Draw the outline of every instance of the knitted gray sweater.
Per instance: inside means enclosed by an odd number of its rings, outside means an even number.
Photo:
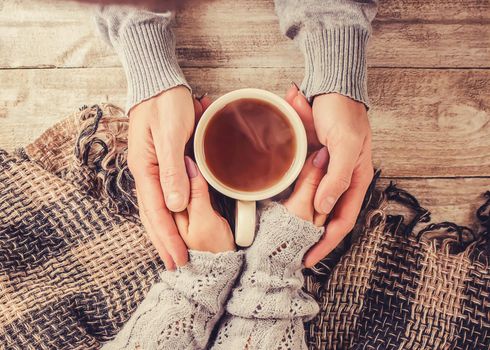
[[[377,0],[356,1],[352,0],[274,0],[282,32],[296,43],[305,56],[305,76],[301,86],[303,93],[309,98],[322,93],[335,92],[342,94],[368,105],[366,70],[366,46],[371,30],[371,22],[376,14]],[[175,40],[171,28],[173,13],[167,12],[158,14],[132,8],[119,6],[104,6],[97,12],[96,19],[99,29],[105,39],[115,50],[120,58],[127,76],[128,86],[127,110],[140,102],[174,86],[183,85],[189,87],[179,66],[175,51]]]
[[[303,321],[311,319],[319,310],[316,302],[303,291],[302,259],[308,248],[320,239],[324,229],[289,214],[285,207],[273,202],[262,213],[256,238],[252,246],[243,251],[214,254],[204,252],[190,251],[190,263],[174,272],[166,271],[161,274],[161,281],[153,286],[145,299],[114,340],[104,345],[103,350],[124,349],[218,349],[306,349]],[[217,338],[210,340],[210,336],[217,325]]]

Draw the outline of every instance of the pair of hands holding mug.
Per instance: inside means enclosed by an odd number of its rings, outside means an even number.
[[[207,183],[194,162],[186,155],[185,160],[186,168],[190,183],[190,194],[189,203],[186,210],[173,214],[180,235],[188,248],[194,250],[216,253],[236,250],[235,239],[228,223],[212,206]],[[308,157],[296,182],[293,192],[283,203],[289,212],[304,220],[312,222],[319,227],[325,224],[327,215],[316,212],[313,205],[313,201],[319,184],[326,170],[327,158],[322,155],[327,149],[323,148]]]
[[[187,88],[179,85],[135,106],[130,112],[128,143],[128,166],[135,179],[140,216],[151,240],[168,269],[185,265],[188,259],[187,246],[179,232],[182,228],[182,220],[175,219],[171,212],[182,212],[189,205],[189,198],[194,198],[187,174],[184,156],[186,145],[192,134],[196,123],[202,113],[212,102],[209,98],[194,99]],[[294,214],[306,219],[298,209],[302,207],[311,208],[311,212],[329,218],[324,236],[305,256],[305,266],[311,267],[337,246],[354,225],[364,197],[373,175],[371,155],[371,132],[365,106],[347,97],[334,93],[315,96],[312,108],[294,84],[287,92],[286,99],[298,113],[304,124],[308,138],[309,149],[315,150],[325,146],[316,156],[316,163],[325,163],[327,170],[317,183],[304,184],[311,188],[315,186],[314,197],[309,207],[305,196],[292,203],[302,203],[296,208],[287,207]]]

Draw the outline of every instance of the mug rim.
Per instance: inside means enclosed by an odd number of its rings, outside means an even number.
[[[253,88],[244,88],[229,92],[221,96],[210,105],[203,114],[197,125],[194,137],[194,153],[197,164],[203,176],[211,186],[223,194],[233,199],[247,201],[258,201],[273,197],[283,191],[294,182],[303,167],[306,158],[307,150],[307,143],[306,132],[303,124],[298,114],[284,99],[273,93],[265,90]],[[220,110],[230,103],[237,100],[247,98],[258,99],[269,103],[278,108],[285,117],[289,120],[296,138],[296,150],[292,164],[283,176],[273,185],[264,189],[256,191],[245,191],[237,190],[219,181],[206,164],[203,144],[205,131],[210,121],[215,115]]]

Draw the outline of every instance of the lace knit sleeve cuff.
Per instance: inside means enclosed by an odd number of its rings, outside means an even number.
[[[189,251],[190,258],[188,264],[183,267],[177,269],[176,273],[168,272],[163,272],[161,275],[162,281],[167,283],[190,300],[191,300],[207,309],[210,313],[215,314],[219,313],[240,271],[243,261],[243,252],[227,252],[215,254],[207,252]]]
[[[324,227],[317,227],[312,223],[296,216],[289,212],[285,206],[276,202],[272,202],[263,209],[260,218],[259,230],[254,244],[247,254],[255,254],[258,258],[269,256],[278,264],[284,264],[290,266],[293,264],[299,268],[304,254],[311,246],[319,240],[324,231]]]
[[[303,283],[303,277],[301,272],[303,255],[312,245],[319,240],[323,232],[323,227],[318,227],[292,214],[282,205],[278,203],[271,203],[262,212],[257,237],[251,247],[245,250],[246,261],[239,281],[234,289],[226,307],[230,314],[244,318],[275,319],[310,318],[318,312],[318,306],[315,301],[301,290]]]

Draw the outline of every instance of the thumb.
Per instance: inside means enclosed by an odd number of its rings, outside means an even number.
[[[291,106],[293,103],[293,101],[296,96],[300,93],[298,88],[296,84],[293,82],[291,82],[291,84],[286,93],[285,99]]]
[[[210,97],[206,93],[199,97],[198,97],[194,95],[193,100],[195,115],[195,119],[196,123],[198,122],[207,108],[211,105],[212,101]]]
[[[186,174],[186,170],[183,157],[184,157],[184,153],[185,145],[180,145],[175,142],[170,141],[168,138],[161,137],[157,137],[156,140],[160,139],[161,141],[159,145],[155,145],[157,152],[157,157],[159,165],[159,173],[160,183],[163,191],[166,207],[173,212],[179,212],[184,210],[187,206],[189,195],[189,182]]]
[[[190,157],[186,156],[185,159],[185,163],[187,172],[190,182],[190,195],[189,204],[187,208],[189,215],[189,219],[193,221],[193,217],[207,215],[214,212],[214,209],[212,207],[208,188],[208,184],[200,172],[196,164]]]
[[[293,192],[287,200],[285,204],[289,211],[302,218],[309,221],[313,221],[315,214],[314,205],[313,205],[318,186],[325,172],[329,158],[328,152],[325,146],[322,149],[314,153],[307,159],[295,185]]]
[[[203,112],[204,112],[203,107],[199,100],[198,99],[194,97],[193,100],[194,109],[195,115],[195,122],[197,123],[201,117]]]
[[[352,143],[345,143],[342,146],[330,151],[330,158],[327,173],[320,183],[315,198],[314,204],[317,211],[323,214],[329,214],[338,200],[346,190],[350,187],[352,175],[356,165],[357,160],[359,156],[359,151],[360,147]]]

